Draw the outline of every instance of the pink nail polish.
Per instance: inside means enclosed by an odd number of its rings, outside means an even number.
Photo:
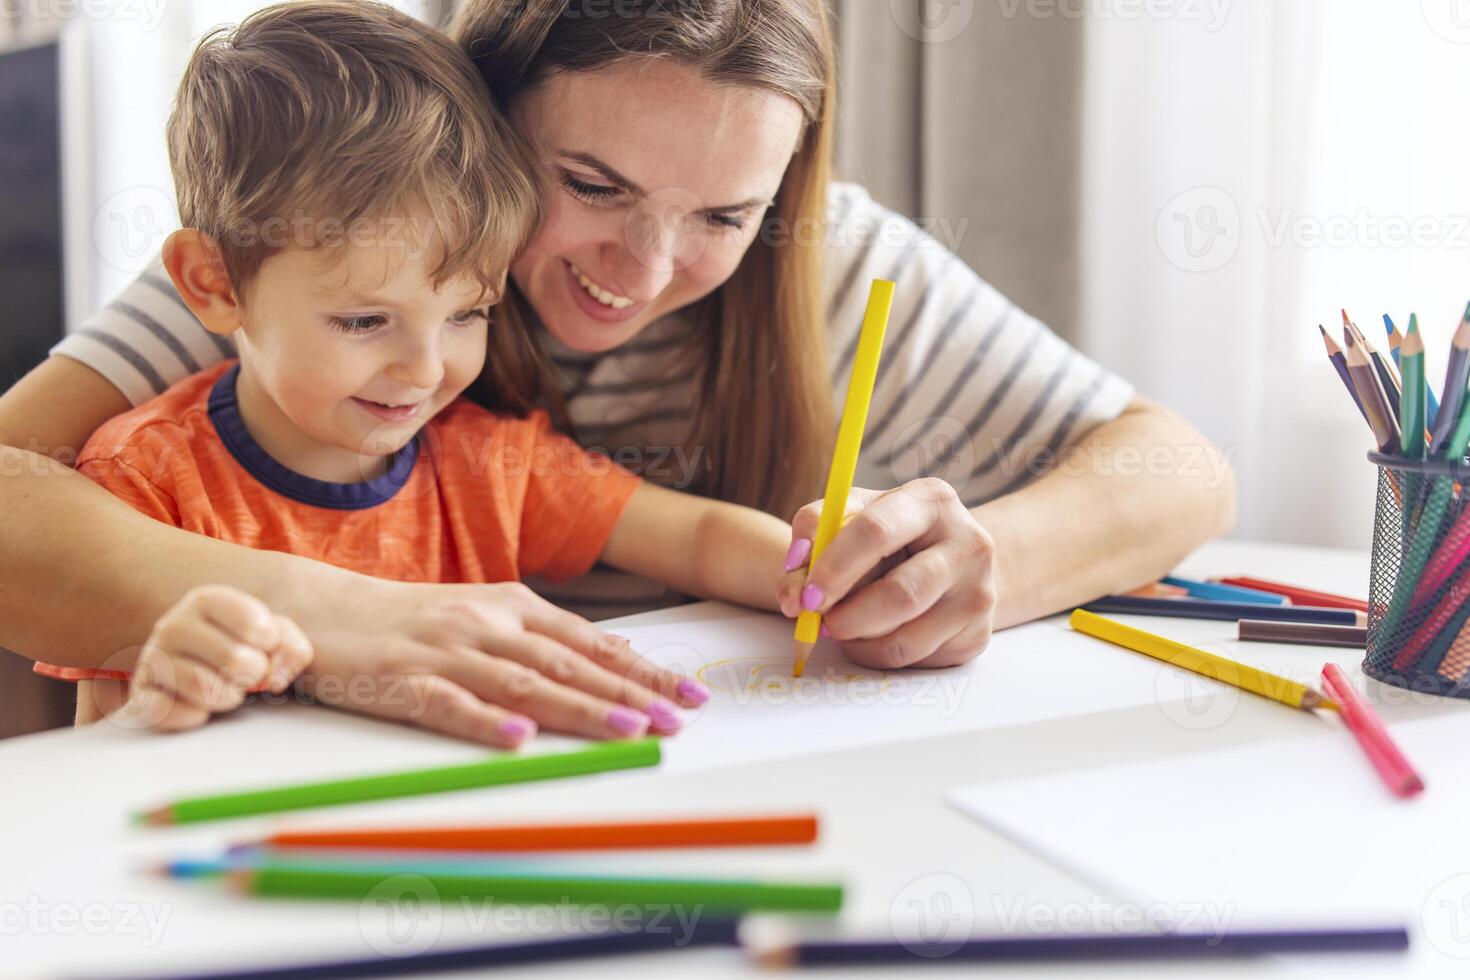
[[[691,679],[684,679],[679,682],[677,689],[680,696],[687,702],[696,707],[704,704],[710,699],[710,692],[705,685]]]
[[[533,735],[537,729],[536,724],[528,719],[518,718],[509,718],[502,722],[499,727],[500,733],[512,742],[519,742]]]
[[[683,722],[676,709],[669,703],[662,701],[654,701],[644,706],[644,712],[649,716],[653,728],[659,732],[670,733],[677,731],[682,727]]]
[[[618,707],[610,711],[607,717],[607,722],[610,728],[621,735],[630,736],[642,735],[648,728],[649,721],[648,717],[627,707]]]
[[[811,552],[813,543],[810,538],[798,538],[792,542],[785,560],[785,571],[790,572],[802,567],[806,562]]]
[[[805,611],[818,611],[822,605],[824,600],[823,591],[815,585],[809,584],[803,588],[801,595],[802,606]]]

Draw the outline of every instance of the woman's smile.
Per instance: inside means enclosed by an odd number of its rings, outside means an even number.
[[[568,260],[561,260],[566,272],[568,288],[577,307],[586,315],[605,323],[624,323],[641,313],[647,306],[647,302],[639,302],[606,289],[586,275],[576,266]]]

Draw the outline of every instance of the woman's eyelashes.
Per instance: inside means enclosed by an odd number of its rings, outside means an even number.
[[[561,178],[562,186],[575,198],[591,205],[601,205],[613,203],[615,199],[624,194],[623,189],[615,186],[591,183],[564,172]],[[745,227],[745,220],[736,214],[717,212],[705,212],[705,219],[712,226],[720,230],[738,231]]]

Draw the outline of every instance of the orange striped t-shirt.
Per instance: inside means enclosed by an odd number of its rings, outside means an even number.
[[[249,547],[287,552],[383,578],[403,581],[485,583],[539,576],[561,581],[585,573],[598,558],[640,480],[605,457],[588,452],[552,429],[544,411],[523,419],[495,415],[463,399],[452,404],[425,425],[416,438],[391,458],[387,473],[375,480],[351,484],[321,482],[285,468],[265,453],[246,430],[234,395],[238,364],[229,362],[188,377],[156,398],[105,423],[85,445],[77,469],[143,513],[180,528]],[[70,680],[114,675],[38,664],[37,671]]]

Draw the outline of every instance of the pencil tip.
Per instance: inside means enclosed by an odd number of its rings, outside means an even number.
[[[1384,314],[1383,319],[1387,333],[1390,335],[1394,334],[1396,329],[1394,323],[1389,314]]]
[[[795,654],[792,678],[800,678],[804,675],[805,666],[815,644],[801,641],[796,641],[794,645]]]
[[[1409,319],[1406,333],[1418,333],[1417,315],[1416,313],[1411,313]]]
[[[1324,326],[1319,323],[1318,327],[1320,332],[1325,339],[1328,336]]]
[[[1470,321],[1470,302],[1467,302],[1466,308],[1462,318],[1465,321]]]
[[[1341,309],[1341,314],[1344,327],[1350,326],[1351,322],[1349,316],[1344,308]]]

